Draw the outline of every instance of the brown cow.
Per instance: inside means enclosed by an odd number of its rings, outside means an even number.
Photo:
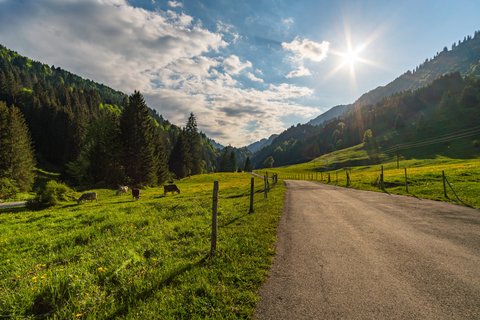
[[[180,194],[180,191],[178,187],[174,184],[169,184],[171,185],[164,185],[164,195],[168,194],[166,193],[169,192],[178,192],[176,193]]]
[[[132,188],[132,195],[135,200],[139,200],[140,196],[140,189],[136,188]]]

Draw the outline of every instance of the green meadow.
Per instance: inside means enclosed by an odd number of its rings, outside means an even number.
[[[399,155],[398,170],[396,157],[389,157],[383,153],[378,156],[379,164],[355,165],[370,162],[368,154],[361,144],[353,147],[327,154],[305,163],[271,169],[279,174],[279,179],[294,179],[311,180],[347,187],[347,172],[349,173],[350,181],[349,187],[359,189],[406,195],[442,201],[447,201],[480,209],[480,158],[455,158],[453,153],[447,156],[436,156],[429,158],[419,152],[406,158]],[[384,190],[380,188],[379,179],[382,164],[384,169]],[[446,184],[447,198],[444,195],[442,172],[443,170],[448,181]],[[405,184],[405,167],[407,171],[408,193]],[[327,181],[330,174],[330,182]]]
[[[48,209],[33,212],[24,208],[0,209],[0,314],[0,318],[25,319],[47,318],[68,319],[218,319],[251,318],[258,299],[258,289],[266,277],[273,258],[277,224],[282,211],[285,189],[281,182],[274,186],[265,200],[262,191],[263,181],[256,178],[255,213],[249,214],[250,175],[244,173],[197,175],[177,182],[182,194],[164,196],[161,187],[141,190],[141,200],[133,201],[131,195],[116,196],[114,190],[98,189],[98,200],[79,205],[75,202],[65,202]],[[211,226],[212,189],[214,180],[219,180],[218,225],[217,253],[209,257]]]

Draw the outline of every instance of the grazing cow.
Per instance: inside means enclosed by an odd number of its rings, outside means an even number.
[[[180,194],[180,191],[178,187],[174,184],[169,184],[171,185],[164,185],[164,195],[168,194],[166,193],[169,192],[178,192],[176,193]]]
[[[92,200],[98,201],[97,197],[97,193],[95,192],[90,192],[82,194],[78,200],[78,204],[79,204],[83,201],[89,200],[90,201],[94,201]]]
[[[117,196],[124,193],[128,193],[129,189],[129,187],[127,186],[119,186],[119,187],[116,192],[116,194]]]
[[[140,190],[136,188],[133,188],[132,191],[132,195],[135,200],[139,200],[140,196]]]

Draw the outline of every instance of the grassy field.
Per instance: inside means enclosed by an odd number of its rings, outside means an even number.
[[[282,210],[285,188],[281,183],[272,188],[266,201],[260,191],[262,181],[257,179],[254,214],[248,214],[250,174],[223,174],[201,175],[177,182],[182,194],[163,196],[163,190],[156,188],[142,190],[140,201],[133,201],[130,195],[115,196],[113,190],[95,190],[99,196],[98,202],[81,204],[67,203],[48,209],[34,212],[23,209],[0,209],[0,314],[0,318],[26,319],[31,318],[88,319],[122,318],[127,319],[219,319],[250,318],[258,299],[257,292],[269,269],[273,255],[277,224]],[[208,256],[210,248],[212,186],[214,180],[219,180],[218,253],[213,257]]]
[[[351,166],[352,163],[368,163],[368,155],[361,144],[354,147],[338,151],[325,155],[306,163],[272,169],[271,171],[279,173],[279,179],[295,179],[316,180],[328,184],[328,176],[330,172],[330,183],[334,185],[347,186],[346,170],[348,170],[351,182],[350,187],[360,189],[384,192],[379,188],[378,181],[382,164],[384,168],[384,190],[389,193],[400,194],[443,201],[448,201],[470,206],[480,208],[480,158],[472,159],[458,159],[442,156],[437,156],[432,159],[425,158],[419,159],[412,158],[408,159],[400,157],[398,170],[396,160],[380,154],[381,164]],[[444,197],[442,171],[444,171],[448,181],[452,185],[451,189],[447,183],[447,198]],[[408,186],[408,193],[405,187],[405,172],[403,168],[407,168]],[[452,188],[459,197],[460,201],[456,198]]]

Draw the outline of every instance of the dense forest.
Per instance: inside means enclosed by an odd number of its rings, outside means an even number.
[[[140,186],[160,184],[170,178],[182,178],[189,175],[222,170],[234,171],[241,167],[245,159],[244,153],[232,148],[226,148],[222,151],[214,147],[214,142],[197,129],[197,118],[191,113],[184,129],[172,124],[146,105],[141,93],[136,92],[130,96],[53,66],[49,66],[22,56],[0,45],[0,126],[1,130],[0,145],[0,175],[4,189],[26,191],[32,187],[34,166],[51,171],[60,172],[63,180],[75,185],[93,186],[127,184]],[[17,161],[6,155],[11,148],[19,149],[25,161]],[[226,161],[225,157],[230,157],[233,151],[233,159]],[[26,177],[18,176],[20,170]]]
[[[308,124],[293,126],[274,140],[272,144],[256,153],[253,158],[254,163],[257,167],[264,166],[267,158],[273,157],[276,166],[304,162],[326,153],[366,142],[369,148],[373,148],[372,153],[377,153],[401,143],[407,143],[451,133],[470,128],[475,129],[480,127],[480,78],[474,76],[462,77],[458,72],[441,76],[430,85],[413,91],[396,94],[374,105],[358,106],[350,110],[343,116],[330,121],[321,126],[313,126]],[[473,137],[469,148],[478,149],[478,137]],[[441,153],[441,148],[436,149]]]

